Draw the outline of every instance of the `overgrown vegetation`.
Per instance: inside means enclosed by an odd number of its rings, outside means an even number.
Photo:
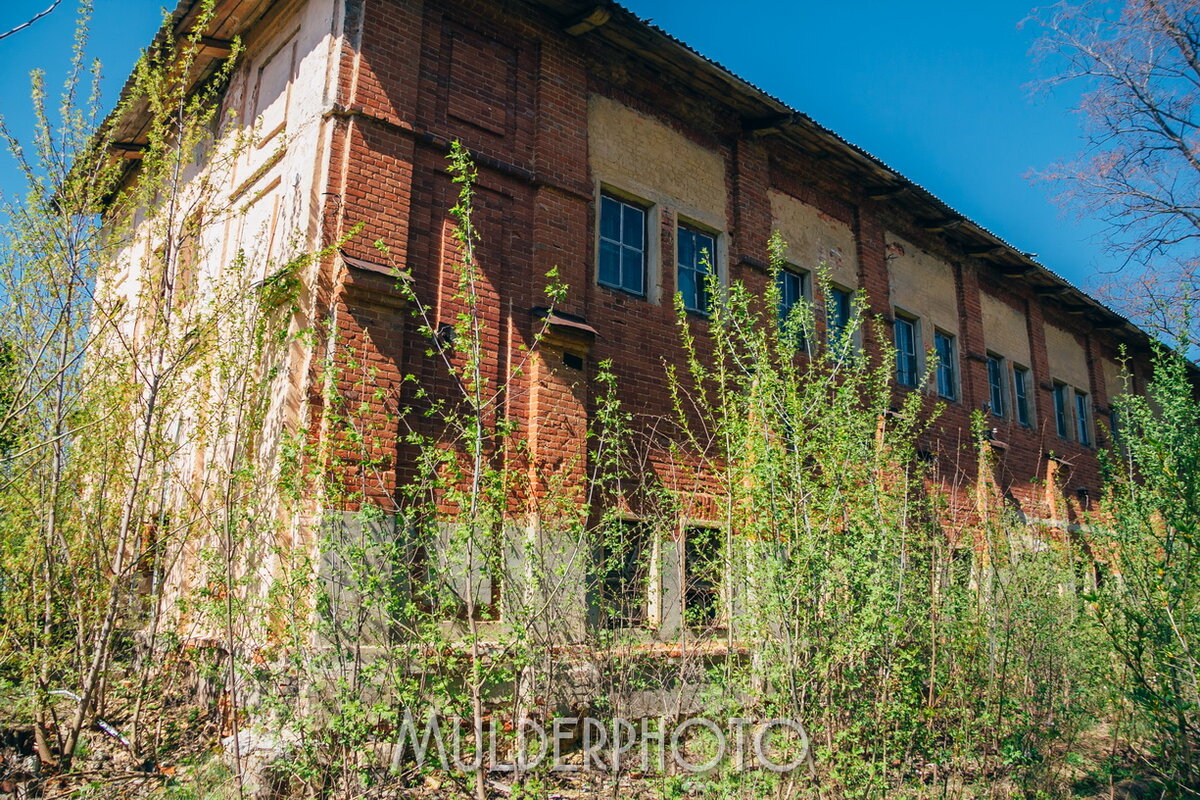
[[[8,777],[52,796],[248,797],[563,796],[918,798],[1103,796],[1134,772],[1158,797],[1196,794],[1196,553],[1200,411],[1184,363],[1164,349],[1146,397],[1123,397],[1102,507],[1076,531],[1025,524],[980,486],[978,508],[955,516],[926,444],[937,410],[923,393],[896,394],[892,353],[864,354],[866,307],[862,297],[840,335],[830,335],[819,307],[801,301],[780,321],[778,290],[712,285],[708,320],[677,307],[681,358],[662,367],[673,416],[650,435],[637,427],[609,363],[594,364],[577,457],[549,467],[518,410],[536,381],[571,393],[580,380],[558,366],[576,342],[553,325],[568,289],[551,273],[545,308],[514,363],[497,364],[474,217],[474,165],[462,146],[450,150],[453,287],[439,313],[396,263],[394,287],[430,368],[389,390],[337,316],[314,317],[311,294],[341,241],[314,252],[296,237],[282,255],[225,247],[209,233],[246,214],[229,192],[228,170],[259,133],[217,110],[236,57],[198,93],[186,81],[199,39],[164,40],[139,66],[128,103],[146,102],[155,122],[135,176],[108,154],[113,132],[77,93],[86,70],[79,45],[60,120],[51,120],[38,82],[39,136],[29,149],[7,137],[30,180],[31,194],[9,212],[0,297],[0,665],[9,749]],[[644,740],[691,719],[738,720],[752,733],[770,719],[796,720],[805,735],[775,735],[767,744],[792,770],[749,769],[701,725],[682,741],[689,763],[712,762],[703,772],[626,760],[605,771],[566,774],[520,760],[521,733],[564,717],[635,721]],[[399,741],[434,718],[463,764],[433,764]],[[283,409],[297,376],[287,353],[303,348],[317,355],[308,406]],[[570,764],[588,759],[586,725],[567,730]],[[991,447],[979,430],[970,442],[986,470]],[[507,772],[476,769],[493,745]],[[772,273],[785,268],[784,241],[771,241]]]

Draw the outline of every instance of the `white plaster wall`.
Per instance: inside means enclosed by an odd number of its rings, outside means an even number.
[[[228,91],[225,107],[227,116],[249,140],[230,167],[228,183],[236,219],[227,231],[220,232],[226,262],[240,249],[261,279],[301,250],[316,246],[315,182],[324,176],[323,113],[331,103],[327,93],[329,71],[337,67],[332,45],[337,34],[338,4],[333,0],[308,0],[284,4],[271,12],[246,39],[246,52]]]
[[[167,221],[160,208],[139,217],[101,287],[113,301],[123,298],[130,310],[120,324],[130,330],[137,326],[135,303],[145,290],[150,258],[164,239],[166,223],[176,228],[192,213],[202,213],[204,221],[194,272],[197,300],[191,312],[180,312],[178,335],[188,334],[187,314],[199,309],[228,308],[230,324],[215,331],[216,347],[238,353],[236,339],[250,331],[245,323],[257,303],[254,285],[274,273],[300,253],[320,248],[321,193],[327,173],[331,123],[323,118],[333,101],[342,20],[340,0],[283,0],[244,37],[245,48],[222,101],[219,129],[225,133],[185,169],[180,211]],[[180,376],[191,385],[175,425],[179,443],[176,466],[180,475],[193,476],[193,491],[212,479],[208,470],[219,469],[231,443],[217,432],[217,414],[230,408],[222,389],[199,369]],[[310,350],[276,347],[257,368],[275,371],[270,407],[255,440],[264,472],[263,509],[272,509],[271,479],[282,432],[297,420]],[[178,592],[185,591],[192,562],[185,553],[172,582]],[[303,315],[279,320],[294,331],[309,324]],[[268,561],[257,567],[265,580],[276,566]]]

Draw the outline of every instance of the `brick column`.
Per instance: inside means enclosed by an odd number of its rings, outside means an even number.
[[[961,390],[965,413],[963,439],[968,445],[961,450],[962,474],[972,476],[976,482],[977,498],[988,497],[990,492],[994,492],[995,476],[990,459],[980,458],[984,451],[991,457],[1002,457],[987,446],[978,445],[971,441],[970,420],[972,413],[981,408],[988,394],[985,335],[983,330],[981,292],[977,265],[970,262],[962,262],[957,265],[957,290],[958,294],[960,362],[962,366]],[[983,511],[978,498],[976,510]]]
[[[546,632],[570,640],[582,634],[587,614],[586,579],[589,562],[584,544],[576,539],[579,528],[572,525],[586,506],[586,480],[588,469],[588,433],[590,336],[552,324],[531,358],[529,371],[530,395],[528,406],[529,489],[530,495],[524,530],[528,551],[537,554],[533,564],[526,563],[527,603],[544,603],[555,612],[537,624],[547,626]],[[541,328],[542,320],[534,319],[535,328]]]
[[[561,309],[583,316],[589,303],[593,277],[591,270],[593,255],[591,186],[588,168],[588,105],[587,74],[580,53],[568,49],[557,42],[547,42],[539,52],[533,157],[537,182],[534,206],[534,256],[529,307],[545,304],[546,273],[556,267],[560,280],[568,286],[568,295]]]
[[[885,229],[873,206],[869,204],[857,207],[855,215],[855,235],[858,251],[859,289],[865,293],[867,304],[867,318],[863,327],[863,343],[866,354],[878,358],[883,343],[878,340],[872,321],[877,315],[887,322],[882,334],[890,339],[892,316],[890,301],[890,281],[886,256]]]
[[[733,148],[732,186],[729,193],[732,223],[729,252],[730,264],[748,263],[752,265],[764,265],[768,260],[767,243],[771,233],[771,212],[767,191],[770,184],[769,165],[765,149],[759,142],[742,137],[737,140]],[[730,276],[745,278],[745,275],[734,275]]]

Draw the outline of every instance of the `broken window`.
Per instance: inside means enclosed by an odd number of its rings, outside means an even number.
[[[646,623],[649,580],[650,549],[650,527],[646,522],[634,520],[616,520],[604,526],[598,548],[598,581],[597,590],[601,624],[608,628],[635,627]]]
[[[686,528],[684,532],[684,619],[689,628],[701,629],[713,626],[719,618],[719,589],[722,572],[722,558],[723,546],[720,529],[696,526]]]

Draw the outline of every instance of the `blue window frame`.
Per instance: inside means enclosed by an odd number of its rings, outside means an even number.
[[[690,311],[707,315],[710,310],[709,284],[712,276],[716,274],[715,237],[680,224],[677,231],[678,265],[678,290],[683,298],[684,307]]]
[[[917,335],[917,325],[915,320],[896,316],[894,324],[894,334],[896,354],[896,380],[901,385],[909,387],[916,387],[918,380]]]
[[[1091,441],[1088,408],[1088,394],[1076,391],[1075,394],[1075,402],[1077,441],[1084,446],[1091,446]]]
[[[598,264],[598,280],[601,284],[640,296],[645,295],[646,257],[646,209],[605,194],[600,199],[600,238]]]
[[[797,347],[801,348],[805,346],[804,332],[799,320],[792,320],[792,312],[798,303],[806,299],[808,275],[805,273],[782,270],[777,275],[776,280],[779,298],[778,313],[781,326],[784,326],[785,332],[795,343]]]
[[[992,414],[1001,417],[1006,417],[1006,409],[1004,385],[1004,363],[1001,357],[989,354],[987,358],[987,368],[989,388],[989,401]]]
[[[1021,424],[1027,426],[1031,425],[1031,418],[1029,402],[1029,371],[1026,367],[1013,366],[1014,387],[1014,401],[1017,421]]]
[[[786,320],[790,315],[792,310],[798,302],[806,297],[806,291],[807,275],[789,270],[782,270],[778,273],[776,281],[779,292],[779,316],[781,321]]]
[[[849,328],[853,309],[851,293],[847,290],[831,286],[826,304],[826,316],[829,346],[835,349],[841,346],[843,337]]]
[[[1055,412],[1056,432],[1059,437],[1068,438],[1069,434],[1068,419],[1068,400],[1067,396],[1068,388],[1065,384],[1055,383],[1053,393]]]
[[[939,395],[946,399],[957,400],[957,361],[954,336],[940,331],[935,331],[934,338],[935,352],[938,360],[937,367],[937,386]]]

